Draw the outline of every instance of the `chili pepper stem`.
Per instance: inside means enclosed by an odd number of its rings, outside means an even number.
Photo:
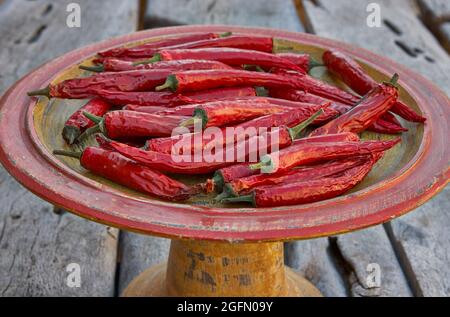
[[[269,95],[269,94],[268,90],[263,87],[255,87],[255,91],[257,96],[266,97],[270,96]]]
[[[80,69],[89,71],[94,72],[105,72],[104,65],[100,64],[101,65],[93,66],[88,66],[80,65],[79,67]]]
[[[78,137],[80,136],[81,132],[79,128],[75,126],[67,125],[65,126],[64,126],[62,134],[63,134],[63,138],[67,141],[68,144],[73,144]]]
[[[75,152],[63,150],[54,150],[53,153],[54,155],[58,155],[70,157],[80,159],[82,155],[82,152]]]
[[[261,171],[259,172],[264,173],[268,173],[272,172],[275,168],[274,163],[270,155],[263,155],[265,156],[261,157],[260,162],[255,164],[249,165],[249,167],[251,170],[255,170],[260,169]]]
[[[181,122],[179,126],[182,127],[188,127],[194,125],[197,120],[201,120],[201,118],[196,116],[193,117],[188,119],[182,122]]]
[[[219,34],[219,36],[220,38],[227,37],[232,35],[232,32],[226,32]]]
[[[212,178],[213,184],[214,182],[214,187],[215,187],[219,190],[221,190],[223,188],[224,184],[224,179],[220,172],[215,172],[215,173]]]
[[[51,98],[50,93],[50,87],[48,86],[44,88],[39,90],[31,91],[26,94],[29,96],[46,96],[47,98]]]
[[[97,124],[85,130],[77,139],[78,142],[80,142],[84,140],[91,135],[95,134],[96,133],[103,133],[103,131],[100,125],[101,124]]]
[[[218,202],[220,202],[224,199],[232,197],[236,197],[237,195],[230,184],[225,184],[224,189],[223,187],[223,192],[215,197],[215,201]]]
[[[166,89],[166,88],[171,90],[175,92],[177,90],[178,82],[175,76],[173,75],[169,75],[166,80],[164,84],[155,88],[156,91],[160,91]]]
[[[316,119],[321,115],[324,113],[323,109],[320,109],[310,117],[301,123],[294,127],[289,129],[289,133],[291,137],[292,140],[295,140],[302,131],[307,127]]]
[[[395,73],[392,78],[391,78],[389,82],[385,82],[385,84],[392,85],[390,86],[397,87],[397,83],[399,78],[399,75],[396,73]]]
[[[88,112],[83,112],[83,115],[87,117],[90,120],[97,124],[98,124],[102,121],[102,117],[97,116],[92,114]]]
[[[243,202],[252,203],[254,206],[255,204],[254,196],[251,194],[249,195],[247,195],[235,197],[226,198],[221,201],[223,203],[236,203]]]
[[[161,61],[161,55],[158,53],[157,53],[153,55],[152,58],[146,60],[134,62],[134,63],[131,65],[136,66],[144,64],[150,64],[152,63]]]

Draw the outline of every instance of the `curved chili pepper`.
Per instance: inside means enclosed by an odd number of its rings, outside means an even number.
[[[68,144],[72,144],[79,136],[83,132],[94,125],[94,123],[83,115],[83,112],[88,112],[93,114],[97,116],[102,116],[110,110],[111,105],[99,98],[96,98],[91,100],[71,115],[64,125],[62,133],[63,137]]]
[[[275,67],[284,69],[289,69],[305,73],[304,70],[289,60],[270,53],[225,47],[223,48],[213,48],[191,49],[161,50],[150,59],[149,60],[136,63],[136,65],[145,64],[162,61],[181,60],[187,59],[210,60],[221,62],[228,65],[238,66],[247,65],[255,65],[269,69]]]
[[[324,106],[312,106],[308,108],[298,108],[278,113],[257,118],[240,124],[233,127],[235,131],[230,141],[227,134],[226,128],[222,128],[222,135],[226,135],[227,137],[212,141],[201,133],[194,133],[174,136],[163,138],[155,138],[147,141],[145,147],[149,150],[168,154],[173,152],[176,144],[180,142],[184,138],[193,141],[199,140],[201,142],[190,142],[190,146],[184,145],[182,150],[190,153],[194,153],[208,148],[221,147],[237,142],[240,136],[246,136],[246,132],[249,128],[253,128],[256,131],[261,128],[269,128],[285,126],[289,128],[292,128],[300,124],[315,114],[320,109],[324,110],[326,105]],[[315,119],[313,123],[324,116],[324,114],[314,117]]]
[[[398,88],[395,86],[399,76],[395,74],[389,83],[385,83],[378,85],[374,88],[364,97],[360,103],[344,114],[315,130],[311,134],[311,136],[327,134],[333,134],[343,132],[349,132],[358,133],[363,131],[373,124],[380,116],[388,111],[396,101],[398,97]]]
[[[138,70],[114,73],[101,73],[89,77],[69,79],[55,85],[50,85],[43,89],[29,92],[28,96],[37,96],[42,95],[51,98],[76,98],[74,99],[86,98],[99,95],[99,91],[104,90],[111,90],[129,92],[145,91],[150,90],[163,83],[167,77],[172,72],[169,70],[158,70]]]
[[[102,117],[98,117],[84,111],[84,115],[97,124],[89,129],[79,138],[83,139],[87,136],[97,132],[100,132],[109,138],[116,139],[130,138],[149,137],[168,136],[172,134],[173,130],[177,128],[182,121],[186,119],[186,117],[180,116],[162,116],[154,114],[142,113],[133,111],[121,110],[109,112]]]
[[[260,163],[251,165],[250,168],[255,169],[259,169],[264,168],[268,171],[278,173],[285,171],[297,166],[313,163],[320,161],[336,159],[352,156],[359,156],[388,150],[402,140],[398,138],[393,140],[385,141],[346,142],[326,143],[315,143],[299,144],[293,145],[288,148],[267,155],[261,158]]]
[[[337,175],[310,180],[290,183],[284,183],[279,185],[255,188],[250,195],[224,199],[221,201],[227,203],[246,202],[250,202],[256,207],[271,207],[302,204],[314,202],[332,198],[343,194],[360,183],[369,172],[379,157],[379,156],[369,158],[362,164],[344,171]]]
[[[106,150],[101,148],[93,147],[86,147],[83,152],[78,153],[63,151],[54,151],[54,155],[61,155],[73,157],[79,159],[81,166],[95,174],[103,177],[124,186],[152,196],[158,197],[167,200],[176,201],[185,200],[196,193],[194,189],[190,188],[182,183],[170,178],[159,172],[140,165],[116,152]]]
[[[247,193],[251,190],[257,188],[262,187],[301,182],[302,181],[308,181],[333,175],[337,174],[359,165],[367,161],[368,157],[363,155],[362,157],[358,157],[332,161],[320,164],[293,169],[282,174],[259,174],[243,178],[236,179],[225,185],[224,192],[220,195],[216,197],[216,200],[221,200],[232,196],[236,196]]]
[[[102,98],[114,105],[121,105],[130,104],[142,106],[156,106],[175,107],[180,105],[193,104],[220,100],[230,98],[235,98],[241,96],[256,96],[256,92],[254,88],[250,87],[230,87],[232,88],[218,89],[214,89],[181,94],[165,92],[125,92],[104,90],[100,90],[96,93]]]
[[[328,69],[343,80],[346,84],[356,92],[362,95],[366,95],[370,90],[378,85],[377,82],[364,72],[361,66],[348,56],[340,52],[328,50],[323,55],[323,60]],[[423,122],[427,119],[418,114],[405,104],[398,100],[393,106],[391,110],[406,120],[414,122]]]
[[[109,58],[104,60],[102,64],[90,67],[88,66],[79,66],[80,69],[96,72],[119,72],[143,69],[155,69],[175,71],[190,70],[215,69],[232,69],[232,67],[220,62],[212,60],[189,59],[164,61],[148,64],[143,64],[135,65],[135,62]]]
[[[201,70],[199,71],[194,71],[176,72],[169,76],[164,84],[155,88],[158,91],[166,89],[170,89],[174,92],[180,92],[193,91],[216,88],[223,87],[250,86],[276,87],[297,88],[304,87],[303,81],[303,77],[286,76],[268,73],[239,70]]]
[[[119,56],[136,57],[147,57],[155,53],[155,51],[163,47],[177,45],[191,42],[195,42],[201,40],[206,40],[216,38],[220,36],[226,36],[230,33],[225,33],[221,35],[214,33],[199,33],[197,34],[192,34],[184,35],[173,37],[169,37],[154,41],[149,42],[136,46],[130,48],[124,47],[119,47],[111,49],[104,51],[98,52],[98,55],[105,57],[115,57]]]
[[[236,179],[242,178],[258,174],[261,172],[255,169],[250,168],[251,163],[240,163],[242,164],[237,164],[227,167],[222,168],[215,172],[213,178],[208,180],[204,186],[207,191],[208,192],[216,190],[220,191],[223,189],[224,183],[228,183]],[[312,143],[325,142],[333,143],[334,142],[342,142],[346,141],[351,142],[356,142],[360,140],[357,134],[351,133],[339,133],[341,134],[329,135],[324,135],[315,137],[311,137],[299,139],[296,139],[293,144],[295,145]]]
[[[334,101],[309,93],[305,91],[289,89],[270,89],[269,95],[273,97],[283,99],[301,102],[317,103],[331,102],[330,108],[337,110],[341,114],[345,113],[353,107],[339,102]],[[399,122],[393,116],[386,112],[377,121],[367,128],[369,130],[375,132],[389,134],[396,134],[402,132],[407,131],[407,129],[403,128]]]

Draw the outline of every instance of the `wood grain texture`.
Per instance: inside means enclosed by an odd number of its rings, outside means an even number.
[[[302,31],[303,27],[297,16],[295,7],[292,0],[183,0],[150,0],[147,7],[146,26],[151,27],[167,26],[189,24],[226,24],[248,26],[267,27],[295,31]]]
[[[51,205],[35,196],[17,183],[0,166],[0,229],[0,295],[11,296],[112,296],[114,292],[114,281],[118,230],[109,228],[83,219],[68,213],[54,214]],[[67,14],[66,9],[67,4],[74,1],[18,1],[4,1],[0,5],[0,65],[2,69],[0,73],[0,94],[24,74],[42,63],[66,52],[93,42],[134,31],[136,26],[137,3],[133,1],[77,1],[81,7],[81,28],[67,28],[66,23]],[[66,268],[69,263],[79,263],[81,268],[81,288],[69,288],[66,283],[67,275]]]
[[[419,72],[437,84],[448,94],[450,93],[450,79],[448,75],[450,68],[450,61],[448,56],[431,34],[416,17],[416,9],[410,1],[380,1],[383,23],[381,28],[369,28],[366,24],[366,5],[372,1],[320,0],[320,7],[306,0],[302,2],[310,25],[314,32],[320,35],[348,42],[371,50],[381,54],[388,52],[389,57]],[[409,282],[416,280],[415,294],[433,294],[434,287],[438,290],[446,290],[447,296],[450,282],[448,275],[450,268],[441,266],[439,272],[442,278],[435,277],[436,284],[428,282],[428,272],[436,272],[432,258],[438,261],[444,257],[450,257],[450,243],[440,244],[439,252],[430,247],[422,252],[415,252],[413,246],[406,247],[407,242],[400,233],[399,222],[404,225],[416,223],[420,219],[431,224],[425,228],[421,226],[414,226],[417,232],[416,236],[420,236],[426,241],[422,244],[435,245],[433,232],[443,233],[450,224],[449,219],[440,217],[440,221],[433,221],[435,216],[450,208],[450,201],[445,191],[424,206],[419,208],[406,217],[392,222],[394,238],[396,242],[405,252],[401,262],[404,269],[410,266]],[[364,240],[368,236],[375,233],[375,229],[371,229],[352,234],[355,241]],[[370,251],[376,253],[382,250],[380,245],[371,244]],[[341,248],[345,247],[345,239],[340,239]],[[429,291],[416,291],[417,288]],[[333,27],[339,24],[339,28]]]

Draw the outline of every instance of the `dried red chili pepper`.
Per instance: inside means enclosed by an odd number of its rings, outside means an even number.
[[[348,56],[340,52],[328,50],[323,55],[323,60],[328,69],[338,76],[351,88],[356,92],[362,95],[366,94],[373,88],[377,86],[377,82],[364,72],[361,66]],[[418,114],[405,104],[398,100],[394,105],[391,110],[406,120],[414,122],[423,122],[427,119]]]
[[[116,152],[106,150],[101,148],[93,147],[86,147],[83,152],[54,151],[54,155],[61,155],[73,157],[79,159],[81,166],[95,174],[103,177],[119,184],[146,194],[168,200],[176,201],[185,200],[197,192],[194,189],[190,188],[182,183],[170,178],[159,172],[140,165]]]
[[[276,55],[290,61],[298,66],[306,72],[308,72],[313,68],[318,66],[322,66],[323,65],[318,62],[314,60],[313,60],[309,54],[301,54],[285,52],[286,53],[277,53]]]
[[[97,124],[84,132],[84,134],[80,136],[80,140],[94,133],[100,132],[109,138],[116,139],[130,138],[149,137],[170,136],[175,128],[177,128],[179,124],[187,118],[182,116],[162,116],[154,114],[142,113],[133,111],[121,110],[109,112],[102,117],[98,117],[84,111],[84,115]]]
[[[178,107],[173,108],[169,108],[161,106],[142,106],[129,104],[122,107],[122,110],[136,111],[140,112],[156,114],[164,114],[166,110],[168,110],[177,108]],[[193,113],[189,114],[192,115],[192,114]]]
[[[213,191],[217,189],[219,191],[223,190],[224,183],[228,183],[236,179],[250,176],[260,174],[260,170],[252,169],[250,167],[251,163],[243,163],[239,164],[236,164],[228,167],[222,168],[215,172],[213,178],[208,180],[204,186],[207,192]],[[331,143],[336,142],[356,142],[360,140],[357,134],[351,133],[339,133],[341,134],[329,135],[323,135],[321,136],[304,138],[295,140],[293,144],[295,145],[312,143],[323,142],[327,142]]]
[[[94,75],[89,77],[70,79],[55,85],[51,84],[45,88],[40,90],[29,92],[28,96],[37,96],[42,95],[51,98],[76,98],[74,99],[86,98],[99,95],[99,90],[109,90],[129,92],[146,91],[150,90],[163,83],[167,77],[172,72],[169,70],[136,70],[116,73],[103,73]]]
[[[345,113],[353,107],[351,106],[324,98],[319,96],[314,95],[305,91],[289,89],[270,89],[269,95],[273,97],[278,98],[295,101],[302,102],[316,103],[331,102],[330,108],[337,110],[341,114]],[[385,114],[369,127],[367,129],[374,132],[389,134],[396,134],[402,132],[407,131],[407,129],[403,128],[399,122],[393,116],[386,112]]]
[[[199,71],[192,71],[176,72],[169,76],[164,84],[155,88],[158,91],[166,89],[169,89],[175,92],[195,91],[223,87],[250,86],[278,87],[295,88],[299,88],[304,86],[300,77],[278,75],[269,73],[257,72],[241,70],[201,70]]]
[[[154,41],[149,42],[136,46],[128,48],[126,47],[119,47],[103,51],[97,54],[103,57],[115,57],[119,56],[134,57],[147,57],[155,53],[155,51],[163,47],[177,45],[186,43],[195,42],[201,40],[206,40],[216,38],[220,36],[227,36],[231,34],[229,33],[218,34],[214,33],[198,33],[196,34],[192,34],[184,35],[173,37],[169,37]]]
[[[83,115],[83,112],[88,112],[93,114],[97,116],[102,116],[110,110],[111,105],[99,98],[96,98],[91,100],[71,115],[64,125],[62,133],[63,137],[68,144],[72,144],[79,136],[82,133],[88,128],[92,127],[94,123]]]
[[[255,169],[260,169],[264,167],[267,171],[281,173],[294,167],[326,160],[338,159],[353,156],[365,155],[388,150],[401,141],[398,137],[397,139],[386,141],[343,142],[329,143],[318,143],[296,144],[289,147],[278,152],[269,154],[261,158],[260,163],[251,165],[250,168]]]
[[[135,62],[109,58],[104,60],[103,63],[95,66],[85,66],[83,65],[79,67],[81,69],[96,72],[119,72],[144,69],[154,69],[175,71],[190,70],[215,69],[232,69],[232,67],[223,63],[217,61],[211,60],[188,59],[163,61],[149,64],[143,64],[135,65]]]
[[[343,194],[361,182],[371,169],[379,157],[379,155],[374,155],[369,158],[362,164],[344,171],[337,175],[310,180],[290,183],[285,183],[278,185],[255,188],[250,195],[223,199],[222,202],[228,203],[245,202],[250,202],[256,207],[272,207],[310,203],[332,198]]]
[[[228,65],[238,66],[247,65],[256,65],[268,69],[275,67],[285,69],[296,70],[294,71],[304,72],[304,70],[289,60],[270,53],[224,47],[225,48],[213,48],[191,49],[161,50],[150,59],[148,60],[135,63],[137,65],[163,61],[182,60],[186,59],[211,60],[221,62]]]
[[[226,128],[221,129],[222,134],[228,137],[211,140],[199,132],[174,136],[163,138],[154,138],[147,141],[145,147],[148,150],[164,153],[172,153],[176,150],[176,146],[182,140],[190,140],[189,145],[183,143],[183,147],[179,149],[178,154],[182,154],[186,151],[188,153],[193,153],[207,149],[222,147],[239,142],[258,134],[258,130],[262,128],[269,128],[280,127],[293,128],[313,116],[315,122],[324,115],[315,116],[316,112],[321,109],[321,105],[303,109],[294,109],[254,119],[235,126],[233,127],[234,131],[231,141],[227,135]],[[249,128],[252,128],[251,132],[255,132],[255,134],[250,133]]]
[[[102,98],[114,105],[121,105],[130,104],[142,106],[158,106],[173,107],[181,105],[192,104],[214,101],[230,98],[249,96],[256,96],[256,92],[254,88],[250,87],[230,87],[232,88],[215,89],[186,93],[182,95],[180,94],[165,92],[125,92],[104,90],[100,90],[96,93]]]
[[[399,76],[395,74],[389,83],[379,84],[366,95],[359,104],[354,107],[344,114],[315,130],[311,134],[311,136],[340,133],[341,132],[347,132],[360,133],[376,122],[378,118],[389,110],[396,101],[398,97],[398,88],[395,86]]]
[[[216,200],[221,200],[228,197],[241,195],[247,193],[251,190],[260,187],[272,186],[282,184],[296,183],[304,181],[308,181],[333,175],[340,173],[356,166],[358,166],[367,161],[368,157],[366,155],[361,157],[354,157],[346,159],[332,161],[320,164],[293,169],[282,174],[259,174],[247,177],[236,179],[225,185],[224,192],[220,195],[216,197]]]

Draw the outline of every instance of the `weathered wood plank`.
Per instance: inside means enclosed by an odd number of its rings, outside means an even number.
[[[247,0],[245,1],[237,0],[150,0],[148,4],[146,21],[146,25],[150,27],[187,24],[230,24],[248,26],[269,27],[289,30],[294,31],[302,31],[303,28],[297,16],[295,7],[292,0]]]
[[[411,68],[421,73],[437,84],[449,95],[450,89],[450,79],[448,75],[450,68],[450,62],[449,57],[432,35],[416,17],[416,9],[411,1],[376,1],[381,7],[382,24],[380,28],[369,28],[366,23],[367,16],[366,7],[373,1],[322,0],[318,2],[303,1],[303,9],[308,20],[308,24],[314,32],[319,35],[344,41],[366,48],[383,55],[388,54],[390,58]],[[404,250],[404,256],[399,259],[405,271],[410,265],[409,280],[415,294],[433,295],[432,289],[444,291],[448,296],[450,287],[449,268],[444,265],[437,266],[429,258],[442,259],[450,257],[450,245],[448,241],[444,243],[448,237],[446,230],[450,224],[449,219],[442,217],[437,220],[436,215],[441,214],[450,207],[450,201],[444,192],[423,207],[400,219],[391,222],[393,229],[393,236],[398,246]],[[408,225],[416,230],[416,236],[420,238],[423,246],[423,252],[415,252],[412,244],[408,245],[405,236],[400,234],[401,228]],[[358,241],[371,241],[365,238],[378,229],[373,228],[355,233],[353,240]],[[367,251],[378,255],[383,252],[379,243],[372,243],[367,245]],[[348,241],[341,239],[339,246],[341,250],[347,247]],[[400,284],[404,282],[399,273],[394,275]],[[431,285],[429,277],[430,272],[436,274]],[[440,245],[439,251],[433,247],[436,243]],[[417,223],[429,223],[426,227]],[[383,269],[385,264],[378,262]],[[436,235],[441,235],[438,241]]]
[[[117,230],[93,223],[67,213],[57,215],[52,212],[52,206],[27,191],[16,182],[1,167],[0,172],[0,295],[18,296],[110,296],[114,294],[114,279],[116,266]],[[66,24],[67,15],[66,8],[71,1],[32,1],[18,0],[2,2],[0,6],[0,64],[0,93],[26,73],[40,64],[61,54],[90,43],[129,32],[134,31],[137,24],[137,1],[95,1],[81,0],[76,2],[81,6],[81,28],[68,28]],[[71,263],[79,263],[81,271],[81,288],[68,288],[66,281],[68,273],[65,268]]]

